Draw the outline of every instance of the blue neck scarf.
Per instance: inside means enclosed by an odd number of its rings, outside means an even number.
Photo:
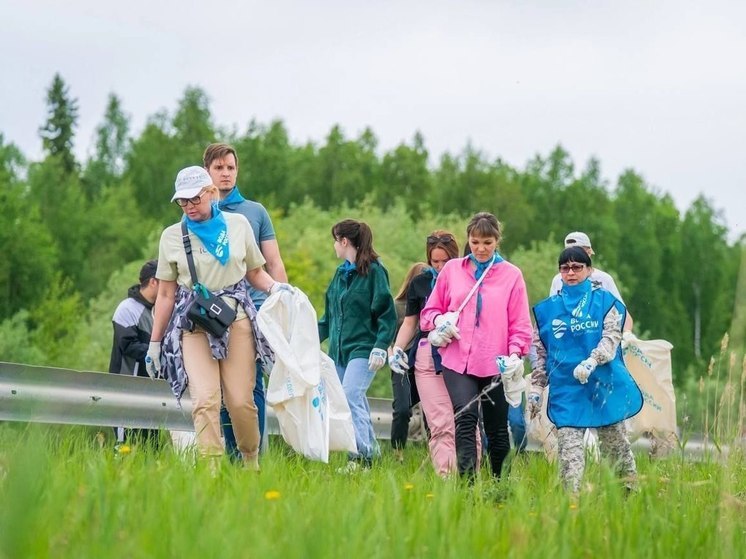
[[[230,192],[223,200],[219,201],[218,205],[220,209],[224,209],[226,206],[243,202],[245,199],[240,193],[237,186],[235,186]]]
[[[225,265],[229,257],[229,247],[226,221],[217,204],[213,203],[211,207],[212,213],[209,219],[202,221],[194,221],[185,216],[183,218],[187,224],[187,228],[198,237],[210,254],[214,256],[221,265]]]
[[[430,288],[431,286],[431,290],[434,289],[435,284],[438,274],[438,273],[433,267],[429,267],[425,269],[425,272],[428,273],[432,276],[431,283]]]
[[[567,285],[564,281],[561,291],[563,307],[575,318],[582,318],[588,315],[588,305],[590,301],[592,288],[592,283],[589,278],[580,283],[575,285]]]
[[[352,271],[356,270],[356,264],[352,263],[347,260],[345,260],[343,264],[342,264],[337,268],[340,270],[345,274],[345,278],[348,279],[352,272]]]
[[[493,257],[484,262],[479,262],[473,254],[469,254],[470,261],[474,263],[476,267],[475,274],[475,280],[477,280],[491,267],[493,263],[498,263],[504,260],[496,250],[492,256]],[[475,327],[479,327],[479,319],[482,308],[482,302],[481,291],[482,285],[481,283],[477,290],[476,314]]]

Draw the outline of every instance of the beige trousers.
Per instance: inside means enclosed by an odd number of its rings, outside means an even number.
[[[246,461],[257,457],[259,441],[258,416],[253,397],[256,371],[254,342],[250,320],[243,318],[231,324],[226,359],[219,360],[213,359],[206,333],[198,329],[193,332],[183,332],[182,349],[184,364],[189,380],[189,390],[193,407],[192,412],[198,448],[201,456],[217,456],[223,453],[220,418],[221,393],[231,418],[238,447]]]

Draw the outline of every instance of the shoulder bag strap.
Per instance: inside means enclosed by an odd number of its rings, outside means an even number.
[[[193,287],[197,285],[198,281],[195,267],[193,258],[191,242],[189,238],[186,222],[182,219],[181,225],[182,237],[182,241],[185,249],[189,271],[193,285]]]
[[[461,315],[460,314],[470,299],[479,287],[494,263],[496,257],[493,255],[490,265],[479,278],[457,310],[457,314]]]

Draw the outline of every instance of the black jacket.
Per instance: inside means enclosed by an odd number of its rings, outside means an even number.
[[[110,373],[133,375],[147,377],[144,361],[147,352],[153,324],[152,311],[153,305],[141,295],[139,285],[134,285],[128,291],[128,298],[121,302],[114,313],[112,320],[114,333],[109,369]]]

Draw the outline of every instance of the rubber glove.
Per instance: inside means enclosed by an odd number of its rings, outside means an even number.
[[[540,413],[541,409],[541,394],[538,390],[532,389],[527,398],[527,410],[529,414],[529,418],[533,420]]]
[[[590,357],[588,359],[582,360],[580,364],[576,366],[573,372],[573,376],[582,384],[586,384],[590,375],[594,372],[598,364],[594,358]]]
[[[393,354],[388,359],[390,369],[395,373],[403,375],[406,374],[409,369],[408,357],[405,351],[398,346],[394,346]]]
[[[161,371],[161,342],[150,342],[145,359],[146,371],[150,378],[154,380],[160,377]]]
[[[385,350],[377,348],[374,348],[371,352],[369,357],[368,364],[368,368],[371,372],[375,372],[379,370],[386,363],[387,359],[387,355]]]

